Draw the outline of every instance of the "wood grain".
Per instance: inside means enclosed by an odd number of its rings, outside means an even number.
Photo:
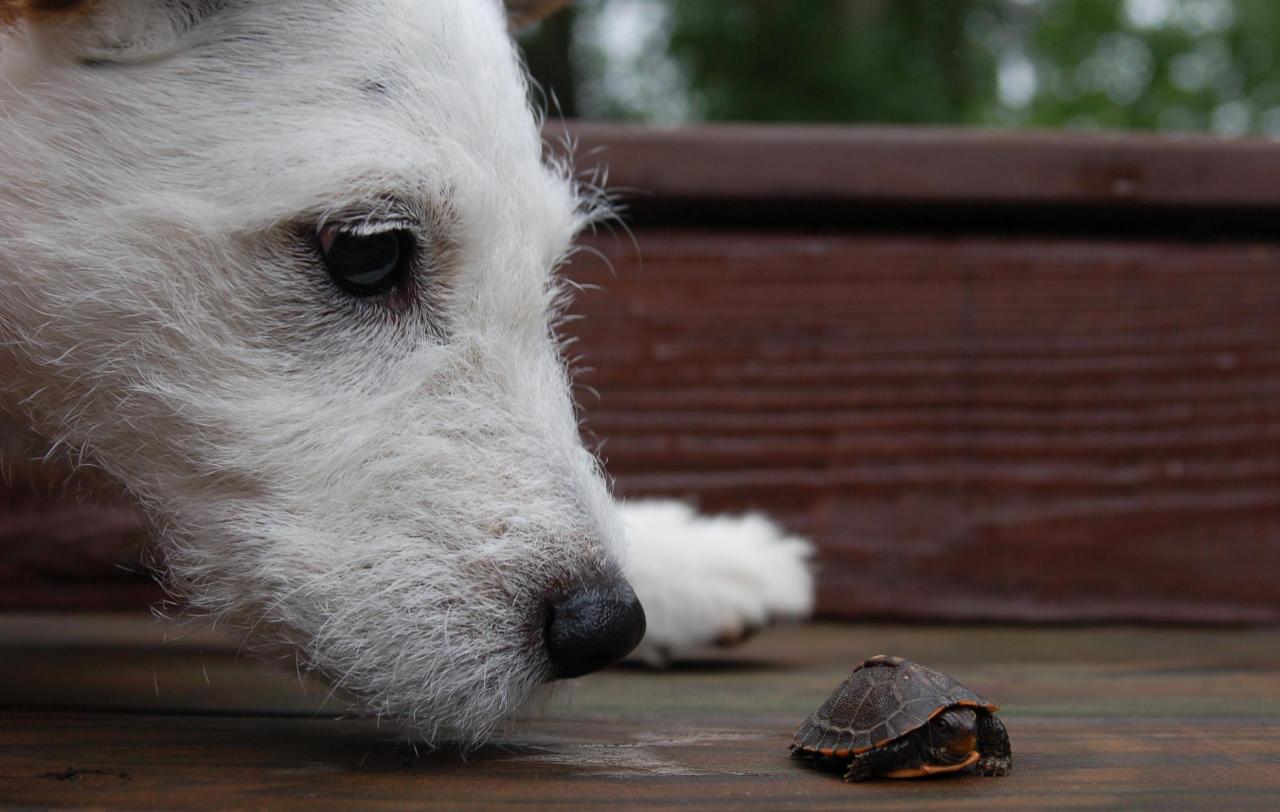
[[[839,201],[981,204],[1079,204],[1112,209],[1117,207],[1280,208],[1280,196],[1273,181],[1280,172],[1280,150],[1271,140],[1119,133],[1008,132],[941,128],[710,125],[656,131],[605,122],[551,122],[544,131],[554,147],[567,137],[580,166],[607,164],[609,186],[668,204],[684,199],[749,202],[774,208],[804,200]]]

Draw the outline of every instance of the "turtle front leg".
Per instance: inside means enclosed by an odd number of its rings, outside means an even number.
[[[1007,776],[1012,768],[1012,758],[1011,747],[1006,728],[998,718],[990,713],[981,713],[977,727],[977,746],[980,756],[975,768],[976,774],[988,776]]]
[[[918,767],[923,763],[914,739],[909,736],[871,750],[854,757],[844,777],[846,781],[853,782],[865,781],[885,773]]]

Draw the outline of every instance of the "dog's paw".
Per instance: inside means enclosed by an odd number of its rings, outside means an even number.
[[[648,627],[645,639],[630,657],[660,666],[689,649],[710,644],[733,645],[773,622],[804,618],[813,610],[814,582],[810,561],[813,550],[807,541],[788,534],[764,516],[699,516],[687,505],[673,501],[631,502],[622,506],[630,545],[627,575],[645,609]]]

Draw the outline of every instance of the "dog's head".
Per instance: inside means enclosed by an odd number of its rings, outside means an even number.
[[[548,166],[508,26],[536,14],[535,2],[505,10],[496,0],[24,0],[9,3],[0,48],[0,349],[17,368],[4,399],[46,434],[121,480],[158,521],[172,586],[195,606],[238,625],[263,647],[284,646],[377,712],[434,732],[475,739],[548,680],[598,667],[637,641],[644,618],[619,572],[620,526],[598,464],[579,439],[569,384],[552,326],[564,298],[553,272],[577,230],[598,212],[562,169]]]

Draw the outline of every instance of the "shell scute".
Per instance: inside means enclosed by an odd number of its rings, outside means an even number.
[[[905,658],[880,655],[864,661],[798,729],[793,740],[793,749],[829,756],[838,752],[856,755],[895,740],[925,725],[936,715],[953,706],[960,705],[983,709],[994,713],[999,707],[949,677]]]

